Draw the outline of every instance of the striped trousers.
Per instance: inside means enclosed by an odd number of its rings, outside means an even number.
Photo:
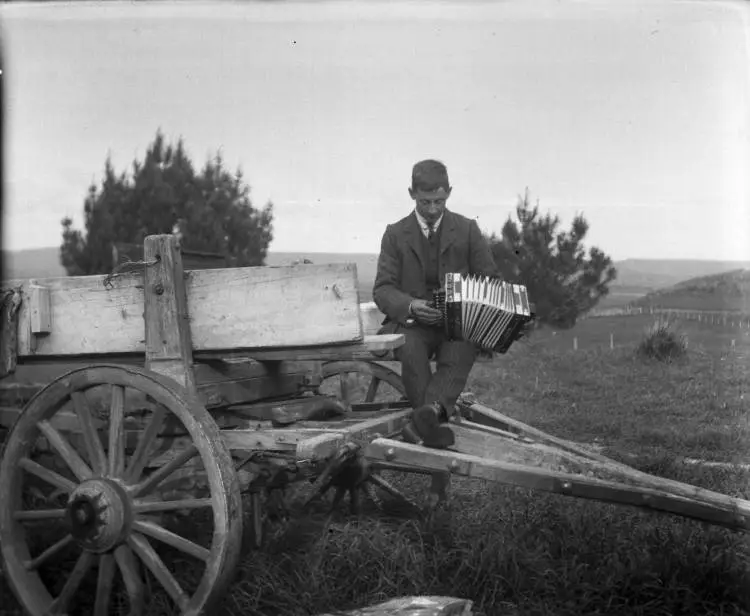
[[[408,399],[413,408],[439,401],[450,417],[453,413],[456,401],[465,388],[469,375],[477,356],[476,347],[470,342],[448,340],[442,328],[424,326],[416,324],[409,327],[399,326],[395,332],[404,335],[405,343],[395,351],[395,357],[400,361],[402,368],[402,379]],[[432,372],[430,362],[433,357],[436,362],[436,372]]]

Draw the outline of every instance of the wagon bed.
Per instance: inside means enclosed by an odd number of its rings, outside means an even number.
[[[0,536],[5,576],[29,614],[66,613],[86,580],[96,576],[94,600],[87,613],[107,614],[115,579],[121,580],[132,614],[145,606],[144,566],[154,576],[183,614],[201,614],[221,596],[236,569],[243,538],[243,491],[249,494],[248,522],[256,543],[262,537],[263,508],[288,485],[304,479],[312,482],[312,501],[335,489],[334,506],[347,494],[355,511],[363,493],[378,501],[377,493],[412,502],[378,473],[383,470],[432,475],[431,503],[444,497],[450,475],[473,477],[578,497],[653,509],[745,531],[750,523],[750,502],[640,472],[515,420],[463,394],[451,422],[457,445],[442,452],[403,442],[399,436],[411,413],[391,352],[403,343],[403,336],[367,334],[358,297],[356,267],[348,264],[183,271],[180,254],[171,235],[146,238],[143,261],[116,275],[6,282],[2,318],[0,424],[9,428],[0,469]],[[162,515],[183,512],[211,514],[214,528],[207,547],[169,529]],[[203,573],[194,589],[182,588],[156,548],[164,544],[203,564]],[[68,549],[76,551],[67,580],[44,581],[36,570]],[[26,530],[40,523],[61,525],[62,538],[41,548]],[[347,374],[364,374],[371,379],[363,400],[355,400]],[[341,377],[337,395],[321,394],[320,384],[329,377]],[[53,375],[41,388],[26,380],[36,369]],[[397,394],[387,401],[374,399],[381,383],[389,384]],[[31,507],[26,493],[42,494]],[[62,361],[67,369],[53,374]]]

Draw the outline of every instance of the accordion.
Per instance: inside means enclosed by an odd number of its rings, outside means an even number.
[[[523,327],[534,317],[525,286],[506,282],[494,278],[447,273],[445,276],[444,287],[434,291],[432,305],[442,312],[445,331],[448,339],[471,341],[483,350],[504,354],[518,337]]]

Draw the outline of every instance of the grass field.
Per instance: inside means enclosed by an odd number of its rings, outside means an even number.
[[[234,616],[318,614],[337,609],[350,609],[405,594],[445,594],[472,599],[477,609],[488,615],[529,614],[571,615],[614,614],[750,614],[750,546],[746,536],[677,517],[475,481],[453,479],[450,505],[426,522],[392,512],[354,518],[343,514],[326,528],[321,515],[293,516],[293,521],[273,527],[262,549],[248,552],[220,613]],[[556,436],[599,446],[604,454],[644,471],[750,499],[750,473],[735,468],[686,465],[682,457],[725,462],[750,462],[750,338],[746,331],[690,322],[677,323],[689,337],[688,356],[669,364],[641,359],[634,352],[641,333],[655,319],[645,316],[588,319],[567,332],[536,331],[527,342],[516,344],[508,354],[475,366],[468,388],[484,403]],[[394,479],[414,495],[425,492],[427,483],[423,478],[404,476]],[[11,594],[3,584],[0,588],[1,613],[16,614]],[[150,604],[149,616],[166,613],[158,596]],[[573,336],[578,340],[578,351],[572,349]],[[615,348],[610,350],[610,334],[614,336]]]

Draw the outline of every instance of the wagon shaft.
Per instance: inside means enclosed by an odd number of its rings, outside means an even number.
[[[421,469],[426,472],[438,471],[575,497],[651,509],[703,521],[737,530],[750,530],[750,501],[733,497],[644,473],[576,445],[549,435],[482,405],[464,400],[458,403],[459,415],[453,419],[451,427],[456,436],[456,445],[449,450],[439,451],[388,438],[375,438],[363,449],[367,461]],[[482,419],[484,424],[476,423],[466,418]]]

